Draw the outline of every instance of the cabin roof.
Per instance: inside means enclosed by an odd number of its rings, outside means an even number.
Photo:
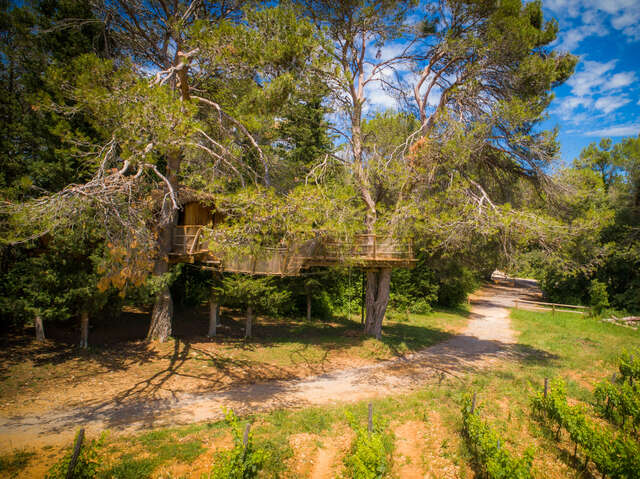
[[[210,193],[194,189],[182,186],[178,192],[178,197],[180,204],[184,205],[184,204],[196,202],[201,203],[205,206],[213,207],[215,200],[215,196]]]

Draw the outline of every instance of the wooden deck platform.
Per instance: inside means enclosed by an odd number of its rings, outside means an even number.
[[[294,246],[274,248],[263,248],[259,255],[234,258],[218,258],[209,249],[207,238],[208,227],[202,226],[178,226],[175,231],[172,251],[170,257],[172,262],[200,263],[215,270],[262,275],[294,276],[311,267],[325,266],[350,265],[367,269],[384,268],[412,268],[416,262],[411,241],[399,242],[387,237],[363,234],[355,236],[352,243],[315,239]]]

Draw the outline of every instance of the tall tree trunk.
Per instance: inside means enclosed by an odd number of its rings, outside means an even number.
[[[89,316],[88,312],[82,310],[81,317],[81,333],[80,346],[83,350],[88,348],[88,342],[89,320]]]
[[[159,294],[156,299],[149,328],[147,335],[147,340],[154,341],[165,342],[171,334],[172,330],[173,302],[171,294],[168,286],[165,286]]]
[[[43,322],[41,317],[40,314],[37,314],[34,319],[35,327],[35,331],[36,341],[44,341],[45,339],[45,333],[43,325]]]
[[[307,290],[306,297],[306,317],[307,321],[311,321],[311,313],[312,307],[311,309],[312,303],[312,298],[311,293]]]
[[[173,314],[173,302],[169,288],[165,286],[159,294],[154,305],[151,322],[147,336],[148,340],[166,341],[171,334]],[[177,212],[172,209],[165,223],[160,226],[158,234],[158,258],[154,267],[154,275],[158,276],[167,273],[169,269],[168,257],[173,245],[174,232],[177,221]],[[179,41],[173,61],[173,66],[178,68],[177,73],[179,84],[181,99],[186,102],[190,97],[189,91],[188,76],[189,63],[180,48]],[[179,174],[182,158],[182,151],[171,151],[167,155],[166,177],[176,195],[179,190]],[[179,85],[173,84],[174,89]]]
[[[212,293],[209,299],[209,308],[210,306],[209,315],[209,324],[208,337],[216,337],[216,330],[218,322],[219,308],[217,297]]]
[[[250,306],[248,306],[246,316],[245,338],[251,338],[252,336],[253,311],[253,308]]]
[[[173,302],[168,284],[161,289],[156,299],[153,310],[151,321],[147,335],[147,339],[153,341],[165,342],[171,334],[172,330],[173,308]],[[173,239],[177,216],[176,211],[171,210],[165,224],[159,228],[158,237],[158,258],[154,266],[153,276],[161,276],[169,272],[169,267],[168,258],[173,245]],[[173,153],[168,156],[167,169],[167,177],[170,183],[176,192],[178,191],[178,171],[180,167],[181,159],[179,153]]]
[[[367,272],[366,303],[366,314],[364,331],[366,335],[374,336],[378,339],[381,339],[382,328],[382,324],[386,311],[389,299],[391,272],[391,268],[384,268],[379,271],[372,270]]]

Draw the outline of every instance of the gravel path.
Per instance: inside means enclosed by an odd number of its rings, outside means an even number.
[[[105,429],[129,432],[156,427],[220,419],[223,407],[229,407],[240,413],[270,410],[276,408],[326,404],[344,401],[356,401],[410,390],[431,378],[446,375],[457,375],[471,369],[485,367],[508,353],[516,338],[510,326],[509,310],[515,299],[529,294],[534,286],[534,282],[520,281],[521,288],[502,286],[486,286],[476,293],[472,299],[471,318],[465,330],[457,336],[412,355],[373,365],[342,370],[298,380],[250,384],[211,394],[184,395],[168,400],[143,401],[118,403],[109,401],[96,406],[29,416],[0,417],[0,450],[50,444],[58,444],[72,440],[75,430],[84,426],[91,436]]]

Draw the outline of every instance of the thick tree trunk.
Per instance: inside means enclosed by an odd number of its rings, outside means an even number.
[[[312,307],[311,309],[312,303],[312,297],[310,292],[307,292],[306,297],[306,317],[307,321],[311,321],[311,313]]]
[[[80,348],[84,349],[88,348],[88,342],[89,320],[89,315],[87,311],[82,311],[81,316],[81,331]]]
[[[386,311],[389,299],[391,273],[391,269],[387,268],[378,271],[367,271],[366,296],[366,314],[364,330],[365,334],[376,337],[377,339],[381,339],[382,328],[382,324]]]
[[[209,300],[209,308],[210,306],[209,315],[209,324],[208,337],[216,337],[216,330],[218,323],[219,307],[217,297],[213,294],[211,294]]]
[[[165,342],[171,334],[172,330],[173,303],[170,291],[168,286],[165,286],[157,297],[154,306],[150,325],[147,336],[147,340],[154,341]]]
[[[253,309],[250,305],[247,309],[246,317],[245,338],[251,338],[252,336],[253,311]]]
[[[45,334],[44,330],[43,323],[41,316],[39,314],[34,317],[35,328],[35,331],[36,341],[44,341],[45,339]]]
[[[173,308],[173,302],[169,287],[165,286],[160,292],[157,297],[153,309],[151,323],[147,335],[147,339],[153,341],[165,342],[171,334],[172,330]],[[174,231],[177,220],[177,215],[175,211],[171,211],[169,220],[164,225],[159,228],[158,237],[158,258],[154,266],[153,276],[160,276],[168,273],[169,269],[168,257],[173,245],[173,241]],[[173,154],[168,156],[167,172],[167,176],[175,191],[178,191],[178,179],[177,175],[180,165],[180,155]]]

